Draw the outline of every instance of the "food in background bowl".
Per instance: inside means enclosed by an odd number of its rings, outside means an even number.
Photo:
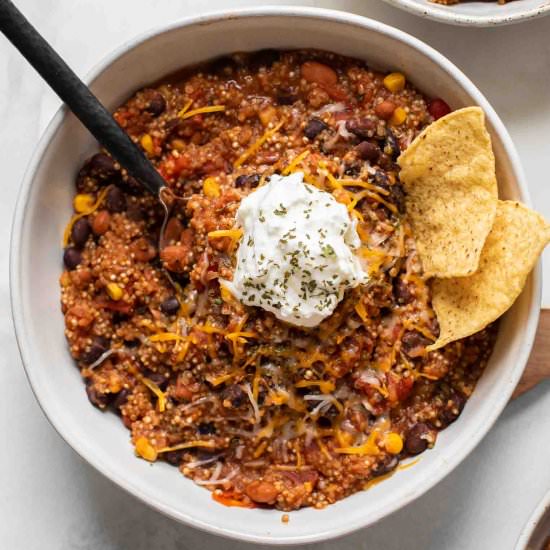
[[[288,511],[306,506],[323,507],[361,489],[395,470],[400,460],[433,446],[438,432],[458,418],[491,353],[497,327],[491,323],[513,303],[545,243],[548,231],[544,222],[515,203],[498,203],[493,154],[480,108],[453,113],[442,99],[428,100],[399,73],[380,74],[359,61],[319,51],[268,51],[219,59],[137,92],[114,116],[153,161],[173,192],[171,216],[163,225],[163,208],[105,153],[98,153],[86,162],[77,176],[76,213],[66,228],[62,301],[71,353],[78,362],[92,404],[119,413],[130,432],[137,455],[149,461],[165,460],[211,491],[216,501],[233,506],[272,506]],[[499,261],[502,241],[516,254],[518,241],[507,234],[531,215],[533,230],[521,269],[507,270],[510,255]],[[500,302],[492,295],[483,303],[494,265],[500,268]]]

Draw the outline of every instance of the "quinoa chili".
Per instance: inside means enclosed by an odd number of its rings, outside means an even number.
[[[76,179],[75,213],[66,230],[61,295],[68,344],[84,379],[88,398],[98,409],[115,411],[129,431],[136,454],[149,461],[163,460],[178,467],[184,475],[211,490],[215,501],[234,506],[268,506],[287,511],[306,506],[321,508],[366,487],[396,469],[400,460],[434,446],[438,431],[457,419],[485,366],[495,338],[494,326],[429,354],[424,347],[438,336],[438,327],[403,205],[403,193],[395,160],[422,128],[450,110],[442,99],[428,100],[399,73],[381,74],[370,69],[364,62],[318,51],[263,51],[252,54],[237,54],[182,73],[138,92],[116,111],[115,118],[154,163],[177,197],[163,236],[159,234],[163,218],[162,208],[103,151],[86,161]],[[369,269],[369,283],[348,291],[333,314],[312,330],[289,326],[262,309],[244,306],[220,287],[219,279],[231,279],[240,233],[232,227],[240,200],[275,173],[286,174],[302,170],[306,181],[332,193],[354,216]]]

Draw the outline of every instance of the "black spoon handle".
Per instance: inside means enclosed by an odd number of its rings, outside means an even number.
[[[35,29],[10,0],[0,0],[0,30],[21,53],[92,134],[130,174],[139,180],[149,191],[158,196],[165,183],[163,179],[153,166],[106,109],[42,36]]]

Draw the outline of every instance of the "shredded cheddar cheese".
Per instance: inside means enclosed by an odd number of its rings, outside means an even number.
[[[333,381],[314,380],[308,381],[310,380],[302,380],[295,384],[295,387],[300,388],[315,386],[319,387],[319,388],[323,394],[330,394],[335,389],[335,385]]]
[[[246,160],[257,152],[267,140],[277,133],[279,129],[284,125],[284,121],[280,121],[280,122],[273,127],[274,128],[268,130],[242,154],[234,163],[234,167],[237,168],[246,162]]]
[[[200,114],[204,114],[217,112],[221,112],[225,111],[225,106],[221,105],[216,105],[212,106],[208,106],[199,108],[184,112],[183,114],[179,114],[180,119],[186,119]]]
[[[142,382],[157,398],[157,403],[159,412],[164,412],[166,405],[166,398],[165,394],[158,386],[158,385],[151,380],[145,377],[141,377]]]
[[[193,102],[193,100],[191,99],[187,101],[184,106],[178,113],[178,117],[183,117],[187,111],[188,111],[191,106]]]
[[[296,156],[287,166],[287,167],[282,170],[282,175],[287,175],[293,172],[298,165],[310,154],[310,151],[306,149],[301,153]]]

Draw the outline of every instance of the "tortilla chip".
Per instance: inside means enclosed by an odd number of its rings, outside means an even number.
[[[518,202],[510,201],[498,201],[498,207],[493,227],[483,247],[478,270],[473,276],[447,279],[434,279],[432,285],[432,302],[440,327],[440,335],[435,343],[427,347],[428,351],[440,348],[450,342],[466,337],[483,329],[510,308],[523,289],[528,276],[546,245],[550,240],[550,226],[543,217]]]
[[[489,134],[485,127],[484,112],[478,107],[468,107],[451,113],[434,122],[423,131],[399,157],[398,162],[401,168],[400,177],[406,192],[406,208],[415,236],[417,248],[426,276],[444,278],[470,275],[476,271],[484,242],[493,224],[497,205],[498,195],[494,157]]]

